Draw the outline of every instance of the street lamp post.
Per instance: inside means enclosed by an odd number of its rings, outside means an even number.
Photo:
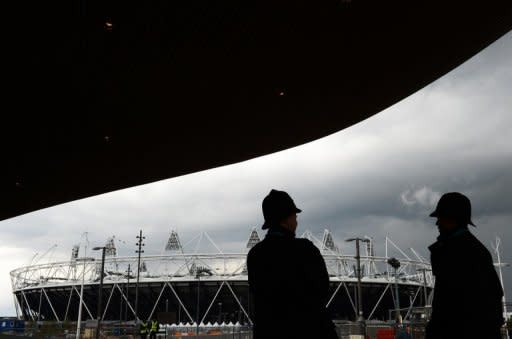
[[[371,239],[363,238],[350,238],[345,241],[350,242],[356,241],[356,256],[355,256],[357,264],[356,270],[357,272],[357,316],[358,314],[357,321],[360,326],[361,332],[362,330],[363,335],[367,335],[366,334],[365,320],[363,314],[362,298],[361,283],[361,277],[360,254],[360,242],[368,243]]]
[[[395,281],[395,315],[397,323],[397,324],[401,323],[399,310],[400,310],[399,296],[398,291],[399,293],[398,286],[398,269],[400,266],[400,261],[397,259],[393,257],[393,258],[388,259],[387,263],[394,269]]]
[[[96,339],[100,338],[100,327],[102,315],[102,305],[103,283],[104,273],[105,253],[106,247],[104,246],[102,247],[95,247],[92,249],[96,251],[98,250],[102,250],[102,257],[100,275],[100,282],[98,298],[97,319]]]
[[[423,281],[424,299],[424,306],[427,307],[428,305],[428,296],[427,287],[426,272],[431,270],[427,268],[422,268],[417,270],[418,272],[422,272],[423,274]]]

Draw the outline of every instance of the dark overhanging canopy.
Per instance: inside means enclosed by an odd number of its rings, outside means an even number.
[[[3,113],[0,220],[65,202],[245,160],[308,142],[348,127],[403,99],[454,68],[512,29],[512,1],[452,1],[419,3],[414,1],[199,0],[163,0],[132,2],[117,0],[95,1],[75,0],[72,7],[57,7],[57,2],[40,2],[23,9],[22,23],[14,27],[11,52],[15,60],[8,72],[11,78],[8,94],[14,105],[4,105]]]

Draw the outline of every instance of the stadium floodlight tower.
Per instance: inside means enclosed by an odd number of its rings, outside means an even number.
[[[360,325],[361,330],[363,335],[366,335],[366,331],[365,320],[363,314],[362,300],[361,281],[361,277],[360,254],[360,242],[367,243],[371,241],[370,239],[366,238],[351,238],[344,240],[347,242],[351,242],[356,241],[356,254],[355,258],[357,263],[357,315],[358,313],[357,321]]]
[[[165,251],[174,251],[183,253],[183,249],[177,232],[175,230],[171,230],[171,233],[167,243],[165,247]]]
[[[247,250],[248,249],[250,249],[259,242],[260,242],[260,238],[257,232],[256,228],[253,228],[250,235],[246,245]]]

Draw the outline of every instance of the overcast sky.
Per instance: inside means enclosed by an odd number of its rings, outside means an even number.
[[[383,245],[386,234],[402,248],[414,247],[423,257],[428,257],[427,246],[436,240],[437,232],[434,219],[427,217],[443,192],[459,191],[467,195],[473,203],[474,221],[478,227],[472,230],[488,248],[496,236],[502,237],[502,256],[504,261],[512,262],[512,47],[511,32],[465,64],[420,91],[373,117],[345,130],[305,145],[245,162],[102,195],[61,205],[0,222],[0,287],[4,292],[0,297],[0,315],[15,315],[9,273],[12,269],[28,264],[35,253],[43,254],[54,244],[59,245],[38,263],[69,258],[73,244],[78,243],[83,232],[89,232],[90,246],[103,245],[108,236],[115,235],[120,254],[133,254],[136,233],[142,228],[146,236],[146,253],[161,254],[170,230],[177,228],[183,243],[204,230],[226,251],[242,251],[251,229],[262,226],[261,201],[272,188],[287,190],[303,212],[299,217],[299,235],[307,228],[318,235],[327,227],[344,252],[353,251],[341,241],[348,236],[374,236],[377,255],[383,255]],[[504,270],[507,294],[512,297],[512,266]]]

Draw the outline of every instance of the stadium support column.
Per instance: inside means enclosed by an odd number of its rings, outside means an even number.
[[[430,271],[430,269],[426,268],[422,268],[417,270],[418,272],[422,272],[423,276],[423,282],[424,300],[424,307],[428,307],[428,297],[427,286],[426,271]]]
[[[135,320],[139,320],[138,313],[138,302],[139,288],[140,268],[141,254],[145,252],[141,248],[146,245],[142,241],[146,238],[142,235],[142,231],[141,229],[139,235],[136,237],[139,241],[135,244],[138,246],[138,250],[134,251],[138,254],[137,275],[136,279],[135,310]]]
[[[197,288],[197,295],[196,316],[196,337],[200,336],[199,335],[200,315],[200,276],[206,273],[210,276],[213,274],[209,268],[200,266],[196,266],[195,275],[195,279],[196,278],[198,283]]]
[[[360,242],[368,243],[370,240],[366,238],[350,238],[345,241],[350,242],[356,241],[356,254],[355,258],[357,262],[357,269],[356,267],[357,273],[357,315],[358,313],[357,321],[360,326],[361,333],[366,336],[366,332],[365,321],[363,314],[362,294],[361,287],[361,276],[360,253]]]
[[[200,274],[198,273],[196,273],[197,282],[198,282],[197,292],[197,296],[196,315],[196,337],[200,336],[199,335],[199,318],[200,314],[199,310],[200,306]]]

